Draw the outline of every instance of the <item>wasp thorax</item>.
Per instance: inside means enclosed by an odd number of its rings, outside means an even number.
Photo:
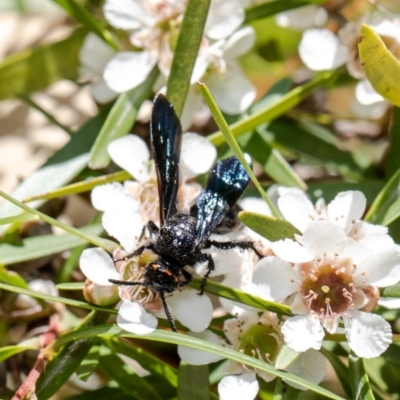
[[[311,272],[303,282],[301,288],[301,293],[306,304],[310,310],[324,317],[334,316],[339,316],[352,306],[355,290],[352,278],[346,271],[344,267],[340,267],[332,265],[323,265],[316,270]]]
[[[240,340],[237,346],[237,350],[242,353],[273,364],[274,363],[282,345],[282,339],[280,335],[278,327],[276,325],[259,323],[252,326],[243,332],[240,336]]]

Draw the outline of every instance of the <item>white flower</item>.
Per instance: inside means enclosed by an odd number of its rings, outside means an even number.
[[[358,356],[368,358],[379,356],[390,345],[392,335],[390,326],[381,316],[369,313],[377,303],[379,296],[379,288],[391,285],[400,281],[400,250],[380,227],[353,221],[348,228],[345,217],[342,221],[321,220],[309,223],[297,242],[287,239],[272,243],[272,249],[277,257],[266,257],[259,262],[253,277],[253,291],[260,296],[277,301],[290,301],[292,312],[299,315],[287,319],[281,328],[286,344],[295,351],[301,352],[311,348],[320,349],[324,335],[323,327],[331,334],[337,331],[340,319],[344,322],[346,335],[350,347]]]
[[[215,344],[234,349],[244,354],[274,365],[283,344],[283,339],[277,317],[273,314],[265,311],[260,318],[257,313],[247,312],[236,318],[226,320],[224,324],[224,331],[229,343],[221,339],[216,335],[208,330],[200,333],[189,332],[189,335]],[[222,379],[217,387],[221,399],[239,398],[245,400],[253,400],[257,395],[259,387],[257,376],[268,382],[274,379],[274,375],[258,370],[253,370],[234,361],[229,361],[226,367],[227,376]],[[314,383],[319,383],[325,375],[325,361],[321,354],[313,350],[309,350],[296,358],[290,365],[284,369]],[[211,353],[195,350],[182,346],[178,346],[178,352],[182,360],[193,365],[202,365],[221,360],[222,358]],[[305,388],[295,385],[300,390]]]
[[[158,294],[141,285],[121,286],[118,289],[122,303],[118,311],[117,323],[123,329],[136,334],[146,334],[152,332],[157,326],[157,318],[147,311],[154,313],[159,317],[166,318],[161,301]],[[101,248],[90,248],[83,251],[80,260],[80,268],[87,278],[94,283],[103,287],[106,293],[112,284],[109,279],[129,281],[142,281],[144,268],[152,258],[146,254],[120,262],[114,263],[110,256]],[[184,325],[194,331],[203,331],[211,323],[213,309],[210,299],[204,295],[200,297],[194,289],[184,289],[178,291],[170,296],[166,296],[166,301],[173,318],[177,319]],[[118,249],[114,254],[114,260],[121,260],[128,254]]]

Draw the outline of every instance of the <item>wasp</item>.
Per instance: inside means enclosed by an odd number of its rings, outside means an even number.
[[[125,281],[109,279],[111,283],[122,285],[142,285],[159,294],[171,329],[176,332],[176,327],[165,300],[165,296],[190,283],[192,279],[193,269],[188,268],[207,262],[207,271],[203,278],[199,294],[203,294],[206,281],[215,267],[214,261],[211,255],[201,251],[213,247],[225,250],[235,248],[252,249],[261,259],[262,255],[256,250],[252,241],[227,241],[221,242],[210,239],[211,234],[224,230],[221,225],[223,218],[232,213],[232,209],[247,186],[250,178],[238,159],[234,156],[217,162],[210,172],[206,186],[188,213],[179,212],[177,208],[177,195],[179,183],[179,164],[182,134],[181,124],[172,106],[164,95],[160,94],[154,99],[150,129],[152,153],[156,169],[159,199],[160,219],[160,227],[150,220],[147,225],[151,240],[126,257],[140,256],[146,250],[151,250],[158,258],[145,265],[142,281]]]

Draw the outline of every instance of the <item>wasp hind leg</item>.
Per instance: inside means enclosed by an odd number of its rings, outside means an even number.
[[[211,272],[215,270],[215,264],[213,259],[211,255],[207,253],[202,253],[200,257],[198,258],[197,262],[208,262],[206,274],[203,277],[200,287],[199,295],[203,295],[206,283],[211,273]]]
[[[245,250],[252,249],[259,258],[263,258],[264,257],[255,247],[254,242],[250,241],[236,241],[236,240],[224,242],[220,242],[216,241],[208,240],[205,245],[204,248],[209,248],[212,246],[219,249],[224,250],[228,250],[236,248],[239,248]]]

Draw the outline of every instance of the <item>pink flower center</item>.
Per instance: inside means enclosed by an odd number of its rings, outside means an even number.
[[[330,265],[326,265],[319,267],[317,271],[312,271],[303,282],[301,289],[301,293],[306,304],[309,309],[323,317],[338,316],[347,310],[352,304],[353,296],[355,292],[353,281],[351,276],[342,268]]]

